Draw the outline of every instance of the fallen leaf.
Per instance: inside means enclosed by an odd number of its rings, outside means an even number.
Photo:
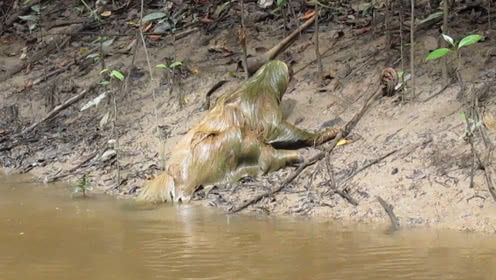
[[[309,10],[311,11],[307,11],[304,15],[299,18],[301,19],[306,20],[310,18],[315,15],[315,10]]]
[[[106,17],[110,16],[112,14],[110,10],[109,12],[108,10],[103,12],[102,11],[101,16]]]
[[[486,112],[483,117],[483,122],[486,127],[493,132],[496,132],[496,118],[494,114],[490,112]]]
[[[349,144],[351,143],[351,141],[347,139],[342,139],[338,141],[336,145],[337,146],[339,146]]]
[[[33,81],[32,80],[28,80],[26,83],[25,88],[31,88],[33,85]]]
[[[86,56],[89,52],[89,49],[85,47],[84,47],[80,49],[79,52],[82,56]]]
[[[191,72],[194,74],[198,74],[200,72],[199,68],[195,67],[193,68],[192,68]]]
[[[161,35],[149,35],[149,38],[152,40],[159,40],[161,37]]]

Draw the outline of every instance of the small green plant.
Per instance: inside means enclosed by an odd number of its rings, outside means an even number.
[[[481,127],[483,123],[482,122],[481,120],[477,121],[469,117],[466,117],[466,115],[462,113],[457,116],[459,117],[467,122],[467,127],[463,135],[463,139],[464,138],[472,137],[475,130]]]
[[[103,23],[103,21],[98,14],[96,10],[91,9],[89,5],[83,0],[80,0],[86,8],[90,12],[90,16],[92,16],[95,20],[96,21],[99,23]]]
[[[461,48],[469,46],[478,42],[483,39],[483,36],[476,34],[472,35],[468,35],[458,42],[457,42],[451,37],[445,34],[442,34],[443,39],[450,44],[450,48],[439,48],[431,52],[425,59],[427,61],[438,59],[450,53],[456,54],[457,63],[458,67],[460,63]]]
[[[82,193],[83,198],[86,198],[86,193],[91,190],[91,185],[89,182],[89,176],[85,174],[84,173],[77,181],[74,189],[74,193]]]
[[[113,70],[109,69],[105,68],[107,69],[103,69],[100,73],[101,74],[109,73],[109,78],[111,79],[105,79],[99,82],[100,85],[106,86],[110,84],[112,78],[116,79],[120,81],[123,81],[125,77],[123,73],[117,70]]]
[[[108,78],[103,79],[97,83],[105,87],[109,88],[113,79],[118,79],[116,80],[122,81],[126,78],[125,77],[123,73],[117,70],[104,69],[99,73],[102,74],[108,73]],[[85,104],[80,110],[81,111],[87,110],[87,109],[98,105],[107,95],[107,94],[112,92],[112,90],[110,89],[105,91],[96,97]]]
[[[18,16],[20,19],[26,21],[29,31],[32,32],[38,25],[37,26],[40,16],[41,8],[40,4],[36,4],[36,5],[31,6],[32,13],[28,15],[24,15]]]

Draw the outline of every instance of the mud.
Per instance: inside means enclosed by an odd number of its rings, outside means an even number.
[[[392,205],[402,227],[431,227],[467,231],[496,232],[496,203],[489,192],[483,168],[476,168],[471,188],[472,151],[464,136],[466,129],[465,121],[458,116],[465,112],[463,99],[456,99],[461,87],[453,81],[442,93],[441,62],[424,62],[425,55],[438,46],[439,31],[433,28],[417,32],[415,55],[416,97],[411,96],[410,84],[405,92],[380,99],[359,123],[350,136],[351,143],[336,148],[331,155],[331,165],[336,184],[333,190],[324,160],[308,168],[301,175],[279,194],[262,200],[244,211],[262,215],[308,215],[355,223],[389,223],[389,218],[375,197],[380,196]],[[109,193],[119,198],[132,199],[146,178],[158,174],[176,141],[204,115],[205,93],[221,79],[230,81],[214,93],[213,99],[242,82],[243,76],[236,64],[241,52],[235,32],[221,27],[210,31],[203,28],[177,41],[150,41],[148,47],[152,68],[155,64],[182,61],[183,65],[172,74],[167,70],[154,68],[151,82],[144,50],[139,48],[126,90],[116,90],[117,120],[114,127],[112,99],[105,100],[97,106],[81,112],[81,107],[104,90],[100,88],[24,137],[22,143],[9,149],[9,143],[4,141],[0,155],[1,165],[34,176],[35,180],[47,182],[54,178],[72,183],[84,174],[90,175],[93,191]],[[344,124],[358,111],[384,68],[389,67],[410,73],[410,69],[401,69],[399,49],[385,50],[384,36],[372,31],[358,34],[349,24],[323,19],[319,36],[324,68],[327,78],[322,85],[318,80],[311,30],[302,34],[298,41],[279,58],[293,65],[295,75],[283,102],[288,120],[306,129],[315,129],[335,123]],[[55,78],[21,91],[27,83],[89,45],[96,36],[84,35],[41,63],[34,65],[29,73],[22,72],[0,84],[1,115],[0,136],[17,134],[25,127],[47,114],[52,106],[64,101],[100,78],[100,66],[96,63],[84,74],[77,65]],[[450,28],[452,37],[459,38],[476,32],[486,35],[485,40],[465,50],[462,56],[462,75],[469,96],[485,82],[495,78],[492,72],[496,66],[494,29],[488,29],[486,21],[474,22],[469,14],[460,13]],[[198,192],[195,203],[227,210],[256,195],[277,186],[293,169],[287,168],[266,176],[246,179],[240,183]],[[271,24],[257,24],[248,20],[248,53],[253,55],[268,49],[284,37],[279,20],[267,19]],[[9,42],[0,55],[5,69],[20,63],[19,54],[28,41],[8,34],[2,38]],[[128,70],[133,55],[113,54],[105,57],[106,68]],[[484,124],[492,140],[496,134],[490,120],[496,109],[494,95],[489,94],[482,103],[487,120]],[[127,45],[134,36],[115,38],[114,44]],[[161,145],[155,131],[157,121],[154,110],[156,105],[160,135],[166,140]],[[347,194],[359,203],[355,206],[338,194],[336,189]],[[391,155],[362,170],[369,163],[392,151]],[[482,151],[484,146],[480,137],[475,137],[475,146]],[[116,149],[119,155],[101,158],[107,151]],[[115,133],[119,136],[117,148],[112,143]],[[308,156],[316,153],[317,149],[305,149]],[[121,172],[117,183],[117,165]],[[493,94],[495,87],[486,90]]]

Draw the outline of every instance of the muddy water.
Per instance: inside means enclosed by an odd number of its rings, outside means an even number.
[[[229,217],[211,210],[194,206],[168,207],[144,211],[129,210],[125,202],[100,197],[84,200],[73,200],[67,187],[22,184],[24,178],[0,177],[0,280],[13,279],[85,279],[333,279],[496,279],[496,237],[447,232],[406,231],[388,235],[382,230],[343,227],[332,223],[294,218],[261,218],[238,216]]]

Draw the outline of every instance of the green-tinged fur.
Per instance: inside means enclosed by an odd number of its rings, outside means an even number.
[[[290,149],[320,144],[335,137],[337,129],[328,129],[318,133],[312,133],[299,129],[283,120],[280,103],[289,82],[288,66],[277,59],[264,65],[247,81],[237,89],[220,97],[216,104],[208,114],[180,140],[172,151],[172,155],[164,173],[147,183],[138,196],[138,200],[157,202],[172,201],[188,201],[193,193],[201,186],[216,185],[235,182],[245,176],[263,174],[274,171],[300,159],[298,152]]]

